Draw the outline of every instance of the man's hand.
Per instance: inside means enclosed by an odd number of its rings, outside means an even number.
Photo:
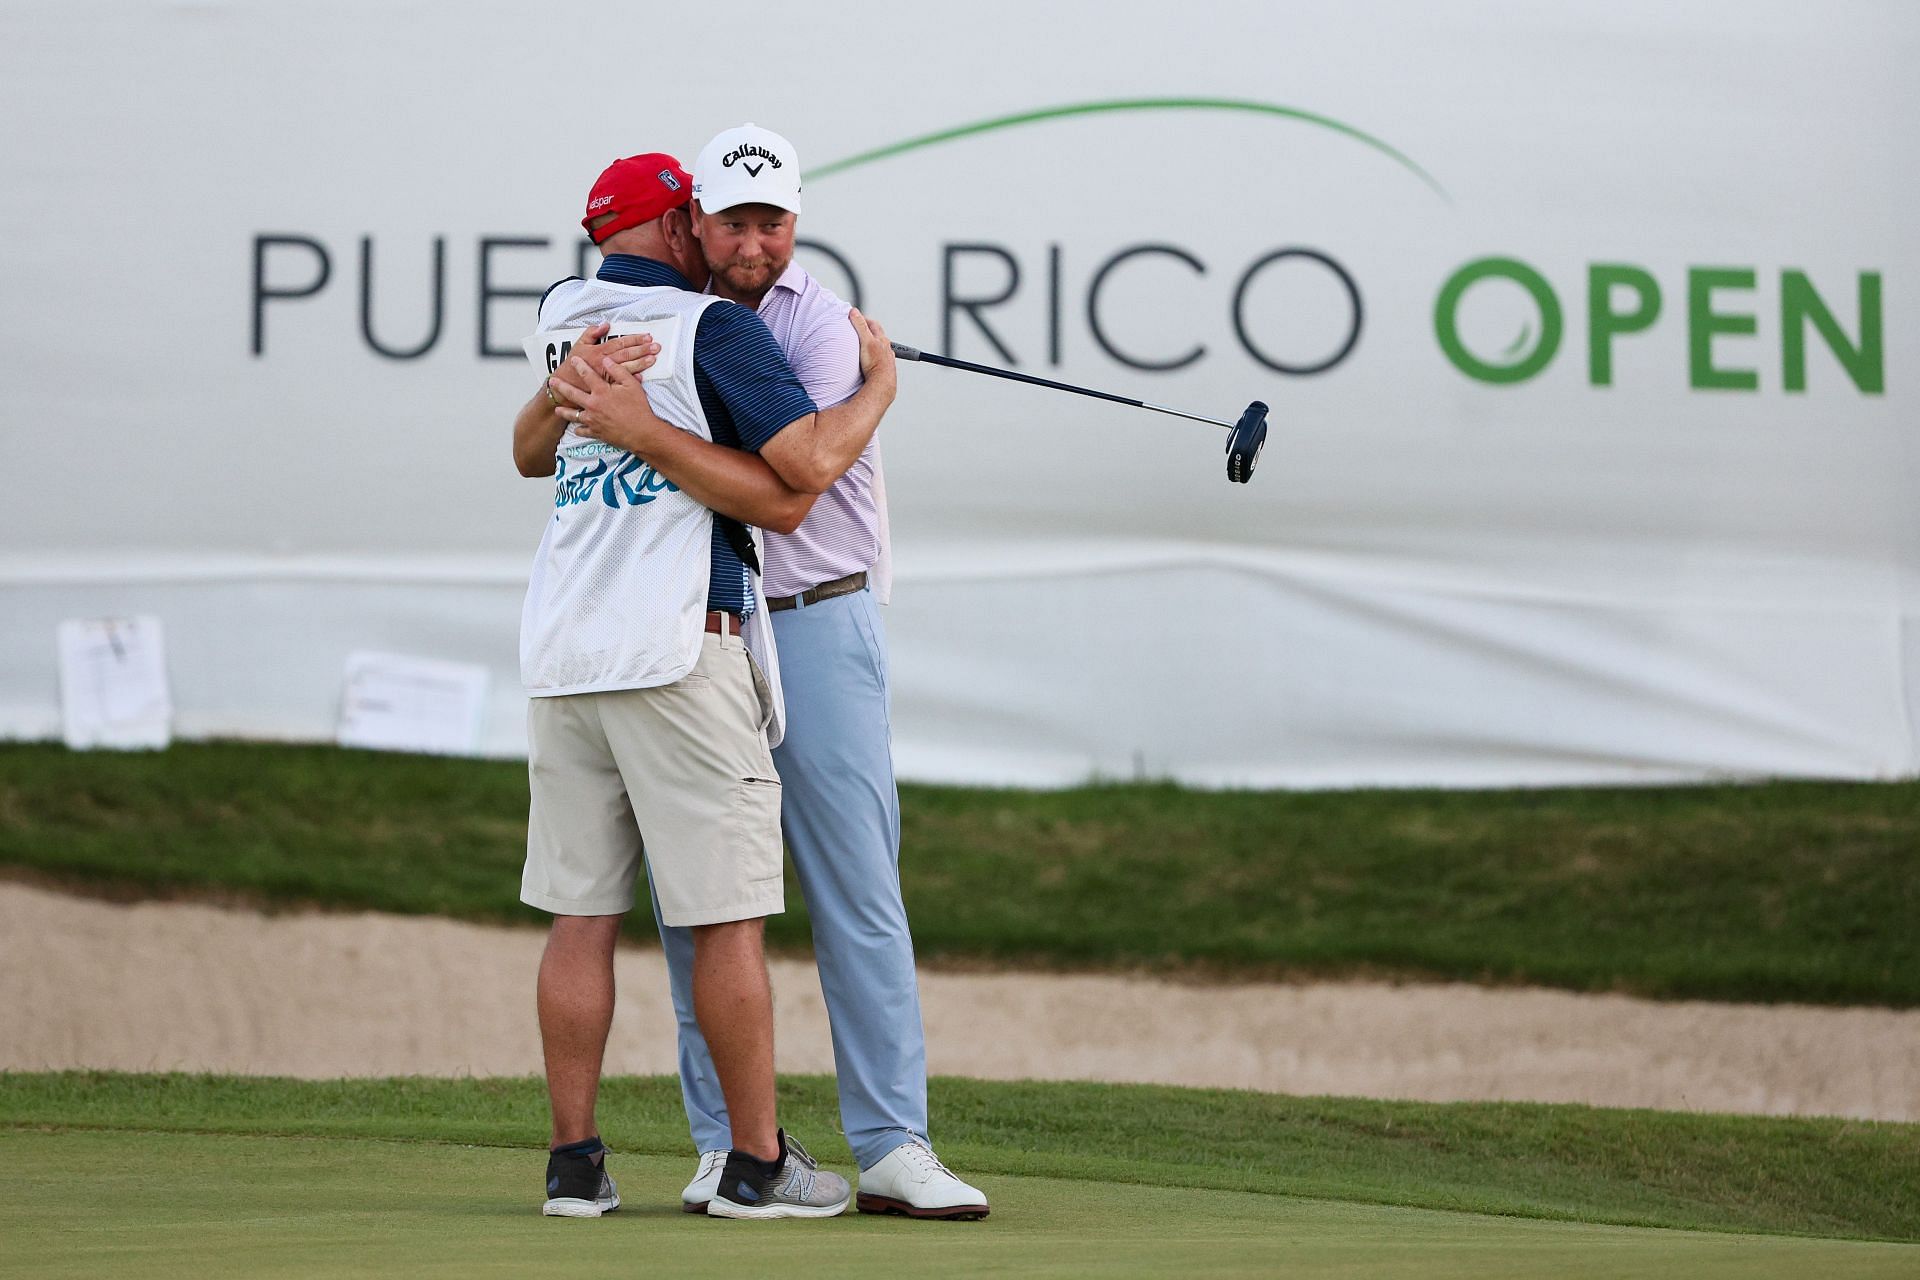
[[[570,353],[571,357],[584,359],[590,369],[598,369],[603,359],[612,358],[636,378],[656,363],[661,347],[647,333],[608,338],[609,324],[604,322],[588,327],[574,344]],[[553,376],[584,391],[588,389],[580,381],[569,361],[561,361]]]
[[[849,319],[859,338],[859,361],[863,379],[869,382],[877,381],[889,387],[897,387],[897,363],[890,341],[879,324],[864,315],[856,308],[849,308]],[[891,402],[892,396],[890,391],[886,398]]]
[[[547,385],[567,404],[556,412],[582,435],[621,448],[649,461],[654,446],[680,430],[655,414],[641,382],[623,364],[610,356],[601,358],[598,371],[577,354],[563,364],[571,377],[562,381],[558,369]]]
[[[879,422],[897,394],[897,362],[890,342],[881,326],[851,307],[847,317],[858,339],[862,384],[849,399],[788,424],[768,441],[759,452],[786,485],[799,492],[816,495],[825,493],[853,466],[872,439]]]

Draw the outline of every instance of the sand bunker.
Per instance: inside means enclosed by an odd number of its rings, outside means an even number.
[[[1920,1120],[1920,1012],[1674,1002],[1451,984],[1316,983],[1203,986],[1115,976],[926,973],[921,976],[930,1068],[935,1074],[1228,1086],[1280,1092],[1433,1100],[1541,1100],[1688,1110]],[[542,1068],[532,996],[541,932],[375,914],[272,915],[189,903],[112,904],[0,883],[0,1069],[194,1070],[307,1077],[535,1074]],[[659,953],[635,948],[619,956],[620,1005],[607,1055],[609,1072],[655,1074],[675,1070],[672,1016]],[[790,1072],[831,1072],[833,1065],[823,1001],[810,965],[774,961],[779,1067]]]

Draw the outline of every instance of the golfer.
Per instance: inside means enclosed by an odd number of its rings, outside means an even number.
[[[560,418],[554,389],[545,385],[515,422],[514,455],[522,473],[555,475],[555,504],[536,557],[523,614],[520,660],[528,691],[531,804],[522,900],[555,914],[538,981],[538,1006],[554,1122],[543,1213],[592,1218],[619,1205],[593,1112],[614,999],[613,948],[645,855],[661,919],[690,937],[690,998],[731,1123],[730,1150],[707,1212],[722,1217],[821,1217],[843,1212],[852,1196],[846,1180],[819,1168],[776,1124],[771,1000],[761,946],[764,917],[783,909],[779,787],[768,751],[782,724],[777,662],[744,528],[714,513],[790,528],[807,501],[751,456],[781,438],[804,443],[819,427],[817,411],[762,322],[746,307],[694,291],[708,274],[686,210],[693,179],[669,155],[653,154],[616,161],[593,186],[583,224],[604,253],[596,280],[562,280],[541,300],[540,331],[558,335],[605,322],[643,322],[664,337],[640,348],[652,394],[610,359],[596,375],[587,362],[592,344],[569,360],[610,405],[629,397],[742,466],[713,468],[719,483],[678,485],[639,459]],[[872,392],[839,410],[879,418],[891,393]]]
[[[822,989],[830,1017],[843,1129],[859,1164],[859,1210],[927,1218],[979,1218],[989,1212],[985,1194],[953,1175],[935,1155],[929,1137],[924,1040],[912,946],[899,880],[899,812],[891,754],[886,647],[873,581],[886,556],[886,528],[874,418],[822,416],[809,436],[782,431],[759,454],[793,489],[820,494],[796,529],[766,534],[764,586],[785,674],[789,724],[773,755],[784,790],[783,830],[810,913]],[[837,405],[879,392],[892,399],[896,368],[884,337],[792,261],[801,196],[800,166],[792,143],[768,130],[749,125],[716,135],[695,160],[693,225],[715,293],[759,312],[817,405]],[[697,938],[657,909],[679,1023],[681,1080],[699,1167],[683,1195],[684,1208],[697,1213],[709,1202],[740,1132],[697,1009]],[[635,399],[604,413],[601,438],[619,443],[678,483],[718,483],[707,468],[739,463],[725,451],[672,430]],[[584,405],[580,390],[568,387],[566,397]]]

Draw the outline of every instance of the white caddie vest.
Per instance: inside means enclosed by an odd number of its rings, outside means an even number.
[[[521,669],[528,696],[541,697],[653,687],[674,683],[690,672],[700,656],[710,580],[713,514],[635,455],[581,435],[570,425],[557,445],[554,503],[533,567],[522,616]],[[552,288],[540,306],[539,329],[524,345],[541,374],[550,373],[585,327],[607,321],[615,334],[648,332],[662,345],[659,358],[643,377],[652,409],[664,420],[705,439],[713,439],[694,380],[694,338],[700,314],[717,299],[666,286],[641,287],[596,280],[568,280]],[[749,575],[755,607],[743,637],[770,688],[769,744],[778,745],[784,732],[784,708],[773,636],[757,575]]]

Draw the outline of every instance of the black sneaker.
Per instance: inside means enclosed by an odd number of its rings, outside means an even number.
[[[618,1208],[620,1203],[615,1184],[604,1168],[605,1147],[595,1139],[592,1144],[582,1143],[550,1151],[547,1171],[547,1198],[541,1211],[544,1215],[593,1219]]]
[[[718,1186],[706,1208],[708,1216],[741,1219],[833,1217],[844,1212],[853,1197],[850,1186],[842,1176],[820,1169],[803,1147],[780,1130],[780,1157],[768,1164],[737,1150],[727,1155]]]

